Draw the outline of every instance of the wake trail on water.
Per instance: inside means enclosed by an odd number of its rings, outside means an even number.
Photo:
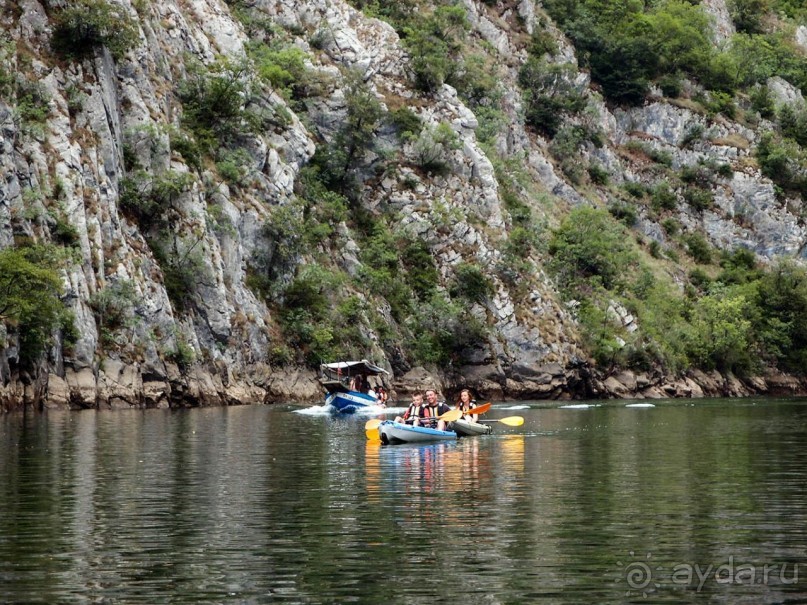
[[[319,405],[301,409],[293,410],[293,413],[310,416],[320,416],[329,415],[333,412],[333,408],[328,405]]]
[[[571,404],[567,405],[558,406],[562,409],[587,409],[595,407],[600,407],[601,404]]]
[[[650,403],[634,403],[632,404],[628,404],[624,407],[631,408],[651,408],[656,407],[654,404]]]
[[[499,408],[496,409],[505,410],[517,410],[530,409],[530,405],[516,405],[512,406]]]
[[[332,406],[326,405],[318,405],[305,408],[293,410],[293,413],[309,416],[328,416],[333,415],[346,416],[376,416],[380,414],[396,414],[406,411],[407,407],[384,407],[375,405],[361,408],[350,414],[339,414]]]

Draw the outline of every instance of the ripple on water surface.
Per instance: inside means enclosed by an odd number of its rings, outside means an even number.
[[[725,400],[694,406],[662,401],[649,414],[638,414],[624,402],[588,402],[585,414],[542,403],[494,407],[485,417],[496,420],[518,409],[526,421],[520,428],[494,423],[494,435],[420,446],[382,446],[364,439],[365,415],[334,415],[321,409],[287,406],[3,416],[0,424],[0,603],[158,603],[379,602],[402,603],[461,602],[554,603],[806,603],[807,562],[803,544],[807,543],[807,407],[802,400],[756,400],[753,405]],[[676,564],[715,568],[730,561],[735,565],[804,565],[803,578],[769,577],[765,583],[717,582],[686,586],[671,575]],[[640,587],[628,572],[650,569],[650,583]]]

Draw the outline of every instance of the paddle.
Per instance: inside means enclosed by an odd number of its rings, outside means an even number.
[[[510,417],[506,417],[501,419],[487,420],[482,420],[479,422],[500,422],[509,426],[521,426],[524,422],[524,418],[519,416],[514,416]]]
[[[381,441],[380,434],[377,428],[374,429],[369,429],[365,431],[366,436],[368,440],[373,441]]]
[[[489,401],[486,403],[478,406],[474,408],[471,408],[465,413],[471,415],[480,415],[485,413],[491,409],[492,405]]]
[[[444,413],[436,418],[439,420],[443,420],[447,422],[452,422],[459,419],[462,415],[462,411],[454,409]],[[377,429],[383,421],[379,419],[375,418],[368,420],[365,424],[365,431],[369,431]]]

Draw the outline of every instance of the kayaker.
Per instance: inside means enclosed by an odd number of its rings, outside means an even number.
[[[468,412],[477,406],[476,400],[472,398],[471,393],[468,389],[463,389],[460,393],[457,401],[455,407],[463,412],[463,419],[477,422],[478,416],[479,415],[470,413]]]
[[[438,401],[436,392],[432,388],[425,391],[426,397],[426,411],[425,418],[429,418],[428,422],[424,420],[424,424],[428,423],[430,426],[434,427],[435,420],[437,422],[436,428],[442,431],[446,431],[446,422],[443,420],[436,420],[439,416],[450,410],[449,406],[443,401]]]
[[[421,421],[425,414],[426,408],[423,404],[423,395],[419,393],[412,394],[412,402],[406,411],[403,416],[397,416],[394,421],[400,423],[410,424],[414,426],[419,426]]]

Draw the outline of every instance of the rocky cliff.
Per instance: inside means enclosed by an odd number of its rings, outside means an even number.
[[[112,22],[130,26],[134,39],[122,50],[102,36],[80,52],[60,52],[54,41],[64,29],[68,2],[2,2],[3,80],[11,82],[0,99],[0,248],[45,243],[60,248],[61,301],[72,313],[75,336],[68,343],[58,331],[36,363],[23,363],[18,326],[7,323],[0,352],[0,408],[32,403],[53,407],[156,407],[319,399],[315,365],[325,355],[365,356],[389,368],[401,393],[429,381],[448,391],[468,384],[487,397],[660,396],[802,390],[800,380],[780,376],[741,381],[726,373],[634,371],[596,367],[581,336],[575,304],[560,294],[545,242],[572,208],[613,204],[615,189],[631,183],[652,185],[657,157],[671,170],[718,162],[728,167],[707,184],[714,203],[696,208],[677,190],[671,213],[684,231],[700,231],[716,249],[750,249],[763,260],[804,257],[803,198],[777,189],[751,158],[762,134],[774,126],[764,118],[753,125],[653,91],[644,103],[630,108],[605,102],[577,61],[574,48],[534,0],[458,3],[465,17],[461,52],[480,58],[479,78],[492,78],[484,100],[445,82],[418,87],[413,44],[401,39],[393,26],[342,0],[183,0],[110,2]],[[578,146],[570,165],[561,161],[551,138],[528,127],[519,76],[536,33],[545,31],[555,45],[544,61],[564,68],[559,78],[585,99],[585,111],[569,123],[597,125],[603,140]],[[659,214],[638,203],[633,231],[644,246],[676,247]],[[724,0],[709,1],[716,38],[733,35]],[[803,104],[800,90],[779,77],[768,84],[780,103]],[[601,166],[608,174],[608,186],[580,179],[572,164]],[[671,262],[663,270],[680,284],[686,269]],[[626,326],[630,312],[613,307]],[[237,107],[222,106],[234,90]],[[514,248],[525,231],[530,245]],[[793,39],[806,44],[803,26]],[[91,14],[102,2],[84,2]]]

